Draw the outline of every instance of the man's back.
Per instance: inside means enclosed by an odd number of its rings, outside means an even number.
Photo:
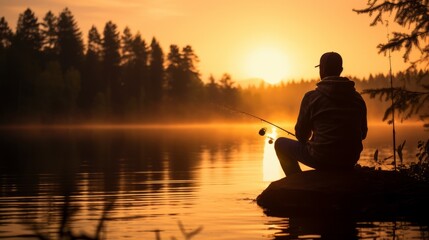
[[[304,97],[301,105],[300,114],[295,128],[297,137],[300,142],[306,143],[311,138],[307,146],[311,156],[321,161],[328,162],[335,164],[343,164],[355,163],[359,158],[362,147],[362,141],[366,136],[367,131],[366,110],[365,103],[359,93],[355,92],[354,82],[342,77],[326,77],[319,82],[316,89],[307,93]]]

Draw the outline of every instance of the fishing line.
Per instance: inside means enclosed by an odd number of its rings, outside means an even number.
[[[273,123],[262,118],[247,112],[235,109],[231,107],[224,105],[216,104],[218,105],[229,110],[246,115],[259,120],[266,123],[271,125],[283,131],[292,136],[296,137],[295,134],[294,134],[287,130]],[[259,131],[259,135],[264,136],[267,129],[263,128]]]

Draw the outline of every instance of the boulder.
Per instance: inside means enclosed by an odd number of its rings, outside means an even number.
[[[361,218],[412,217],[426,216],[429,212],[429,188],[428,184],[421,183],[409,177],[394,171],[361,170],[343,172],[307,171],[287,177],[271,183],[257,198],[257,204],[263,208],[266,214],[276,216],[297,216],[321,214],[330,214],[354,216]]]

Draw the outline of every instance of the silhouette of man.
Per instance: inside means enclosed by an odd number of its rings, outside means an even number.
[[[301,172],[298,162],[302,163],[317,170],[337,170],[339,171],[352,169],[360,157],[360,154],[363,148],[362,144],[362,140],[366,138],[367,130],[367,116],[365,103],[361,96],[354,88],[354,82],[345,77],[340,77],[342,70],[342,58],[337,52],[327,52],[322,55],[320,59],[319,70],[321,81],[317,83],[316,89],[306,93],[302,100],[298,117],[295,129],[296,137],[298,141],[286,138],[278,138],[275,143],[275,149],[283,170],[287,176]]]

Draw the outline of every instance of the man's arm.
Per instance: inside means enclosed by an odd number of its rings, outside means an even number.
[[[301,104],[299,114],[295,128],[296,138],[297,138],[299,142],[306,143],[309,139],[311,135],[311,129],[309,105],[309,93],[308,93],[306,94],[305,94],[301,102]]]
[[[367,121],[367,110],[366,105],[363,99],[362,98],[363,106],[363,112],[362,117],[363,119],[361,120],[362,124],[361,128],[362,136],[362,140],[364,140],[366,138],[368,130]]]

